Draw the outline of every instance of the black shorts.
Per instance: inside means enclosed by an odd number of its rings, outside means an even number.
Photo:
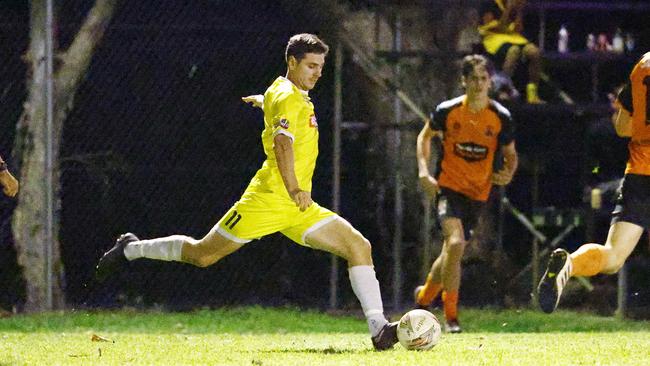
[[[632,223],[640,226],[644,228],[650,228],[650,176],[646,175],[626,174],[623,180],[619,195],[617,200],[615,209],[612,213],[612,219],[611,224],[622,221]]]
[[[463,227],[466,240],[470,238],[471,231],[476,225],[486,206],[486,202],[474,200],[460,193],[444,187],[440,187],[440,191],[437,197],[437,211],[440,224],[447,218],[457,218],[461,220]]]
[[[495,54],[490,54],[489,57],[497,68],[501,70],[506,57],[508,50],[513,46],[517,46],[522,48],[526,45],[515,45],[512,43],[503,43],[497,50]]]

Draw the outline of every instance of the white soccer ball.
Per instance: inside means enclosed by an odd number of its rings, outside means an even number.
[[[441,326],[437,318],[431,312],[421,309],[418,309],[410,311],[403,315],[399,322],[397,329],[397,336],[401,345],[407,349],[412,350],[428,350],[435,346],[438,342],[441,336]]]

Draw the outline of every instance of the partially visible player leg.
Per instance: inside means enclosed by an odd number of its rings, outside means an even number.
[[[96,270],[96,277],[99,282],[103,282],[110,274],[118,270],[130,261],[140,258],[147,258],[156,260],[185,262],[200,267],[205,267],[215,263],[222,258],[242,247],[246,241],[242,240],[235,241],[222,235],[214,227],[203,239],[197,240],[191,237],[182,235],[174,235],[166,237],[144,240],[140,240],[134,235],[130,233],[120,236],[112,249],[105,253],[98,263]]]
[[[643,228],[635,224],[619,221],[611,225],[605,245],[591,243],[583,245],[570,255],[563,249],[557,249],[551,255],[547,268],[538,287],[538,295],[541,309],[548,314],[556,309],[565,285],[569,278],[573,276],[589,277],[600,273],[611,274],[618,272],[634,249],[643,232]]]
[[[428,274],[424,285],[417,286],[414,292],[414,296],[416,307],[427,309],[440,293],[442,289],[442,270],[443,254],[441,253],[435,260],[432,265],[430,272]]]
[[[346,220],[338,217],[307,235],[304,242],[312,248],[327,251],[341,257],[347,261],[351,285],[354,292],[360,302],[370,330],[374,347],[379,350],[389,349],[397,342],[396,331],[397,323],[389,323],[385,317],[379,284],[373,266],[370,242]]]
[[[618,221],[611,226],[608,235],[604,250],[606,260],[603,267],[599,273],[612,274],[618,272],[625,262],[636,246],[644,231],[644,227],[628,222],[622,221]]]
[[[522,52],[521,47],[516,45],[509,44],[505,44],[500,47],[508,47],[503,60],[502,68],[503,72],[507,74],[511,79],[515,72],[516,68],[520,61]]]
[[[528,83],[526,88],[527,102],[533,104],[538,104],[544,102],[539,96],[538,91],[541,72],[541,53],[538,47],[532,43],[528,43],[523,48],[523,56],[528,62]]]
[[[132,260],[140,258],[145,258],[168,261],[179,261],[194,265],[198,267],[206,267],[215,263],[222,258],[241,248],[244,244],[225,237],[217,231],[216,225],[206,236],[199,240],[183,235],[176,235],[153,239],[132,242],[127,244],[124,250],[124,254],[128,260]]]
[[[461,262],[466,243],[462,221],[458,218],[452,217],[448,217],[442,220],[443,237],[444,236],[442,268],[442,280],[444,289],[443,296],[444,311],[447,324],[447,331],[453,333],[457,333],[461,331],[458,320],[458,312],[457,308],[461,276]]]
[[[634,249],[644,231],[642,227],[628,222],[620,221],[611,225],[605,245],[590,243],[583,245],[570,255],[572,265],[570,273],[571,277],[576,276],[589,277],[600,273],[611,274],[618,272]]]

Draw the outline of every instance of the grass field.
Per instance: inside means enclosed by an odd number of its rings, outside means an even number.
[[[444,335],[438,345],[428,352],[407,351],[397,344],[392,351],[373,352],[364,319],[348,316],[333,316],[318,312],[290,308],[268,309],[255,307],[175,313],[122,311],[108,312],[75,312],[13,317],[0,320],[0,365],[190,365],[407,365],[650,365],[650,322],[624,321],[579,313],[561,312],[551,315],[530,311],[462,310],[464,334]],[[93,341],[93,334],[105,339]]]

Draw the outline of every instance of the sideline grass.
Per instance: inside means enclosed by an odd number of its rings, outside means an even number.
[[[174,313],[121,311],[89,313],[79,312],[18,316],[0,320],[0,365],[191,365],[426,365],[650,365],[650,322],[624,321],[584,314],[565,312],[549,315],[528,311],[463,310],[464,333],[457,335],[444,335],[439,345],[430,351],[422,352],[407,351],[399,346],[388,352],[373,352],[364,320],[347,316],[331,316],[318,312],[288,308],[268,309],[254,307]],[[92,334],[108,338],[111,342],[92,342]]]

